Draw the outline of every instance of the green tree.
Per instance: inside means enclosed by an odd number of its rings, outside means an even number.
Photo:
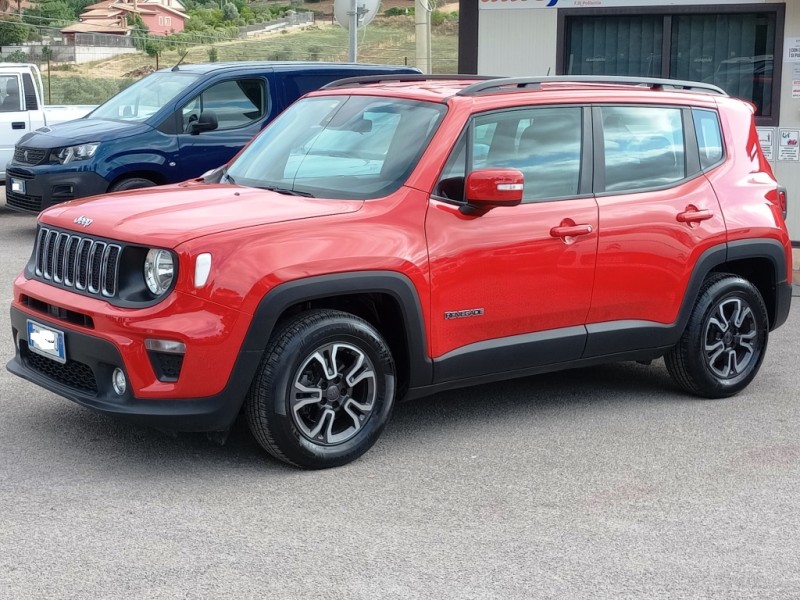
[[[31,22],[48,25],[52,24],[61,23],[66,24],[74,21],[81,12],[64,0],[41,0],[25,13]]]
[[[126,18],[127,19],[127,23],[131,28],[130,33],[135,47],[143,52],[147,50],[148,37],[149,29],[138,14],[128,14]]]
[[[148,36],[145,40],[144,45],[144,51],[150,56],[156,56],[163,52],[164,44],[162,40],[157,40],[152,37]]]
[[[0,46],[19,44],[28,40],[30,30],[29,26],[25,25],[16,17],[9,16],[0,21]]]
[[[239,17],[239,12],[235,4],[229,2],[223,5],[223,16],[226,21],[236,21]]]

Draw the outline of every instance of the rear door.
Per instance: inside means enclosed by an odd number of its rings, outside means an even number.
[[[668,325],[676,320],[693,267],[706,249],[725,242],[725,223],[714,191],[701,170],[691,109],[675,106],[640,106],[598,106],[593,109],[597,141],[595,171],[600,230],[595,286],[587,322],[590,334],[586,356],[627,350],[634,336],[626,340],[614,336],[624,322],[624,328],[657,331],[657,325]],[[643,347],[659,346],[659,340],[647,335],[638,338]]]
[[[6,166],[13,156],[14,146],[17,140],[30,130],[30,123],[27,111],[25,109],[25,98],[21,78],[17,73],[0,73],[0,174],[4,175]]]

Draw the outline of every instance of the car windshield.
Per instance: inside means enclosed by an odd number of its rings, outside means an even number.
[[[128,121],[142,121],[150,117],[196,81],[199,76],[190,73],[169,71],[154,73],[138,81],[111,98],[86,117],[90,119],[106,119]]]
[[[446,110],[442,104],[366,96],[327,96],[303,99],[292,105],[261,134],[230,166],[226,174],[227,181],[241,185],[271,189],[286,193],[316,197],[366,199],[383,196],[399,188],[415,166]]]

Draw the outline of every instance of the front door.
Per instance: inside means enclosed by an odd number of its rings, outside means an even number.
[[[24,96],[21,92],[21,82],[18,74],[0,74],[0,174],[5,174],[5,165],[13,158],[14,146],[19,138],[30,130],[29,118],[24,105]]]
[[[178,120],[180,149],[177,164],[178,181],[198,176],[227,162],[251,139],[261,130],[268,107],[266,81],[262,78],[249,77],[223,81],[210,86],[179,109]],[[202,113],[215,116],[218,125],[214,130],[192,133],[192,128],[201,120]]]
[[[442,382],[453,378],[467,366],[471,375],[556,363],[579,358],[585,342],[585,321],[590,305],[596,259],[598,210],[590,189],[591,173],[581,166],[586,164],[582,151],[587,137],[582,107],[561,107],[498,111],[476,117],[465,132],[446,165],[432,197],[426,221],[432,284],[430,347],[436,363],[435,379]],[[523,203],[514,207],[498,207],[481,214],[462,212],[465,172],[488,167],[520,169],[525,178]]]

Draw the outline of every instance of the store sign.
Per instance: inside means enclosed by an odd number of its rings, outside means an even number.
[[[479,5],[480,9],[518,9],[575,8],[633,7],[650,6],[695,5],[719,5],[765,3],[767,0],[480,0]]]

